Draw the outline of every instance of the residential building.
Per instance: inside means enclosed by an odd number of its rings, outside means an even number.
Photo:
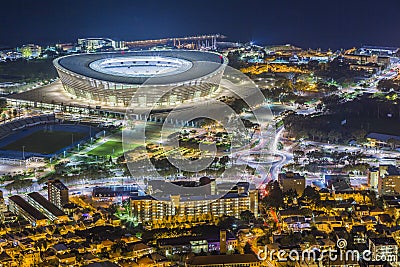
[[[370,190],[372,190],[376,192],[378,191],[379,177],[379,168],[375,168],[377,167],[373,168],[370,168],[368,171],[368,183]]]
[[[297,191],[296,192],[300,195],[302,195],[304,191],[305,187],[305,177],[300,175],[299,173],[287,172],[285,173],[280,173],[278,177],[278,180],[284,192],[291,190]]]
[[[232,254],[237,247],[237,238],[230,232],[225,230],[221,230],[217,235],[215,232],[205,233],[200,236],[183,236],[171,238],[163,238],[157,240],[157,245],[160,251],[162,251],[166,257],[178,254],[198,253],[227,254]]]
[[[353,200],[360,204],[364,204],[371,203],[371,200],[369,196],[369,192],[364,190],[349,190],[347,191],[333,191],[331,195],[332,195],[329,199],[335,200],[338,201]]]
[[[335,191],[344,191],[349,189],[351,184],[350,182],[350,178],[348,174],[325,174],[324,177],[326,186],[331,189]],[[341,189],[345,188],[344,189],[344,190]]]
[[[187,267],[201,267],[205,266],[222,267],[235,267],[239,266],[244,267],[254,267],[261,266],[261,262],[255,255],[251,254],[235,254],[231,255],[219,255],[199,256],[195,256],[187,261]]]
[[[16,195],[9,197],[9,207],[10,211],[25,218],[28,221],[34,226],[43,226],[47,224],[48,220],[48,218],[38,210],[21,197],[17,195]]]
[[[50,220],[60,222],[68,221],[68,216],[60,209],[40,194],[37,192],[32,192],[27,195],[28,199],[28,203],[29,203],[40,211],[47,216]]]
[[[138,196],[139,189],[139,185],[125,185],[123,186],[102,186],[98,187],[98,186],[94,187],[92,193],[92,199],[95,201],[101,200],[102,201],[115,201],[118,199],[121,201],[133,196]]]
[[[393,237],[383,237],[379,238],[369,238],[368,242],[368,246],[371,253],[372,260],[378,260],[378,261],[383,259],[393,264],[398,262],[398,247],[397,243]]]
[[[372,46],[363,46],[359,49],[360,51],[360,53],[375,54],[382,55],[394,55],[399,52],[399,48],[397,47],[390,47]]]
[[[94,52],[94,51],[108,47],[112,48],[114,50],[118,50],[127,48],[126,47],[125,42],[121,41],[117,41],[107,38],[79,38],[78,41],[78,46],[80,46],[82,51],[87,52]]]
[[[67,187],[59,180],[49,180],[47,184],[48,184],[48,200],[60,209],[62,210],[64,205],[68,203],[69,201],[69,191]]]
[[[7,212],[7,205],[5,203],[3,195],[3,191],[0,190],[0,212]]]
[[[207,196],[193,196],[189,197],[177,195],[169,197],[155,199],[154,197],[148,195],[131,197],[130,202],[131,214],[138,222],[150,225],[154,228],[163,227],[167,223],[171,224],[174,219],[178,223],[184,222],[194,224],[200,224],[224,216],[240,217],[241,212],[249,210],[253,213],[255,217],[258,217],[258,190],[237,186],[238,191],[229,193],[221,197],[215,195]]]
[[[4,222],[5,217],[4,214],[8,211],[7,206],[5,203],[3,196],[3,193],[0,189],[0,221]]]
[[[380,195],[393,195],[399,193],[400,193],[400,171],[396,166],[392,165],[380,165],[379,168],[378,189],[379,196]]]
[[[40,56],[41,52],[41,47],[37,45],[31,44],[27,44],[29,45],[25,45],[19,49],[19,50],[24,58],[36,58]]]
[[[379,133],[376,133],[372,132],[367,135],[366,138],[369,143],[370,147],[389,147],[396,148],[400,146],[400,136],[391,135]]]

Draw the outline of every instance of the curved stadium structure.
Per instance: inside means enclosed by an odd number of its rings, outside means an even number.
[[[149,105],[154,103],[163,108],[196,99],[210,96],[217,93],[219,80],[227,63],[227,59],[219,54],[210,52],[183,50],[161,50],[159,51],[142,51],[71,55],[55,59],[53,63],[57,70],[65,90],[76,97],[100,102],[113,105],[127,106],[131,103],[132,98],[139,88],[145,88],[147,92],[144,97],[136,96],[139,105]]]

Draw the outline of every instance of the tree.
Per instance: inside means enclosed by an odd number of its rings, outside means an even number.
[[[319,61],[317,60],[310,60],[308,63],[308,67],[312,70],[317,70],[319,67]]]
[[[224,216],[224,218],[223,216],[218,224],[218,226],[222,228],[223,229],[231,229],[233,224],[235,224],[236,220],[234,217],[228,216]]]
[[[351,135],[354,137],[357,142],[358,143],[360,144],[365,142],[365,138],[367,134],[366,130],[360,129],[358,130],[353,131]]]
[[[284,197],[286,200],[286,202],[288,205],[293,203],[296,198],[297,200],[298,196],[298,192],[297,194],[296,190],[290,189],[285,192],[284,193]]]
[[[297,232],[289,235],[287,235],[280,239],[279,243],[282,245],[287,246],[291,246],[299,244],[302,240],[302,238],[301,233]]]
[[[328,138],[330,142],[334,143],[338,143],[339,139],[341,138],[341,134],[339,132],[332,130],[328,133]]]
[[[120,240],[116,242],[111,246],[111,250],[114,252],[120,252],[124,251],[127,247],[126,242],[122,240]]]
[[[334,108],[340,103],[341,99],[340,96],[336,95],[337,94],[333,94],[328,96],[327,96],[323,98],[322,97],[322,101],[328,111],[329,110],[332,108]]]
[[[400,145],[400,140],[393,138],[391,138],[387,140],[387,144],[390,145],[391,149],[394,149]]]
[[[298,163],[299,159],[300,158],[304,157],[305,154],[304,151],[300,150],[294,150],[293,153],[293,160],[296,162],[294,163]]]
[[[240,219],[245,222],[248,223],[252,220],[255,220],[255,216],[254,215],[251,211],[247,210],[240,213]]]
[[[305,81],[300,80],[296,82],[295,87],[297,91],[306,91],[309,86],[309,83]]]
[[[267,196],[263,199],[263,203],[268,207],[278,208],[283,207],[284,203],[283,193],[277,181],[274,181],[269,183],[270,191],[269,191]]]
[[[5,98],[0,98],[0,108],[2,109],[7,107],[7,102]]]
[[[303,150],[294,150],[293,152],[293,156],[298,157],[304,157],[305,154]]]
[[[307,186],[304,190],[302,197],[303,198],[308,201],[310,201],[314,203],[317,203],[320,199],[320,195],[318,191],[313,187],[309,186]]]
[[[280,79],[275,81],[275,87],[279,88],[280,89],[284,92],[286,93],[289,92],[293,92],[293,84],[290,79]]]

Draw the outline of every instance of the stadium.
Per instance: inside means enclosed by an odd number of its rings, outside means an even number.
[[[6,159],[15,159],[24,160],[32,157],[45,158],[52,158],[69,151],[78,145],[83,143],[95,136],[101,129],[97,127],[93,127],[81,124],[73,124],[66,122],[62,123],[56,118],[54,114],[43,114],[43,115],[28,117],[14,120],[10,122],[2,124],[0,128],[0,161],[2,162]]]
[[[131,104],[132,98],[139,88],[147,90],[144,97],[137,97],[138,106],[146,106],[154,103],[163,108],[198,99],[219,94],[216,84],[218,83],[228,59],[219,54],[210,52],[183,50],[160,50],[158,51],[117,52],[73,55],[57,58],[53,62],[65,90],[74,97],[81,99],[95,101],[109,105],[118,106],[127,106]]]

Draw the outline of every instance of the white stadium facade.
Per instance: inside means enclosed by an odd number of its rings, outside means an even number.
[[[189,50],[161,50],[157,51],[137,51],[71,55],[55,59],[53,63],[57,70],[64,89],[70,94],[80,99],[95,101],[115,106],[129,106],[134,95],[138,93],[138,89],[147,91],[143,97],[136,95],[135,98],[139,105],[148,105],[156,103],[163,108],[198,99],[218,94],[218,84],[227,63],[227,59],[218,53]]]

